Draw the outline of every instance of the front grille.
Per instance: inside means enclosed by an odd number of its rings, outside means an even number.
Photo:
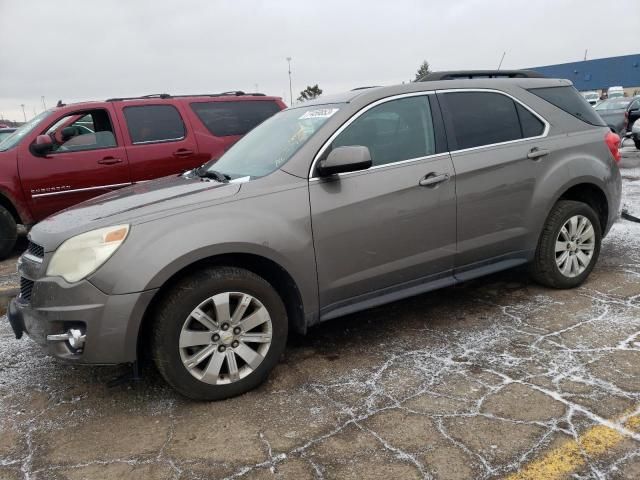
[[[30,242],[29,243],[27,251],[30,255],[31,255],[38,258],[43,258],[44,256],[44,248],[36,243]]]
[[[20,281],[20,298],[26,301],[30,301],[33,287],[34,281],[28,279],[21,276]]]

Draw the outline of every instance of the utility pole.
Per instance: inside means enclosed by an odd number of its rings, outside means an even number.
[[[506,54],[506,50],[505,52],[503,52],[501,59],[498,66],[498,70],[500,70],[502,64]]]
[[[25,104],[20,104],[21,107],[23,112],[24,122],[26,123],[27,120],[26,119]]]
[[[584,57],[584,61],[588,60],[587,59],[587,57],[588,49],[585,49]]]
[[[292,57],[287,57],[286,59],[288,63],[289,87],[290,85],[290,106],[293,106],[292,86],[291,71],[291,63]]]
[[[43,106],[43,110],[46,110],[45,96],[41,96],[42,106]]]

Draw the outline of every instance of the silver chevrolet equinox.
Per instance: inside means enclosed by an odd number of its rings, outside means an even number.
[[[411,84],[360,89],[291,107],[265,121],[232,147],[221,159],[180,175],[131,186],[85,202],[42,221],[31,230],[29,248],[18,261],[22,293],[10,303],[8,318],[18,339],[25,333],[56,357],[74,363],[109,364],[136,363],[147,350],[165,380],[183,395],[195,399],[221,399],[246,392],[263,382],[282,356],[289,330],[304,334],[313,324],[527,263],[535,280],[551,288],[573,288],[584,282],[596,263],[602,239],[617,217],[620,201],[619,140],[567,80],[541,78],[532,72],[438,72]]]

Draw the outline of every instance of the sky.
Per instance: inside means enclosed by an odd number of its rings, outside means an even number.
[[[640,0],[616,0],[614,12],[603,1],[587,0],[353,0],[170,0],[106,0],[98,1],[36,0],[0,0],[0,118],[23,120],[22,103],[28,119],[43,109],[42,97],[49,108],[60,99],[67,102],[156,93],[184,94],[209,93],[233,90],[256,91],[283,97],[289,105],[289,85],[286,57],[290,57],[294,98],[308,85],[318,84],[326,95],[362,86],[395,84],[411,80],[422,61],[426,59],[434,70],[497,68],[504,51],[503,69],[507,69],[569,62],[583,59],[586,51],[589,59],[640,53]]]

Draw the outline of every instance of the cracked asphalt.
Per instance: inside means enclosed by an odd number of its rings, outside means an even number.
[[[0,479],[198,479],[223,478],[364,479],[593,478],[640,479],[640,225],[620,221],[605,240],[598,265],[583,287],[569,291],[548,290],[529,282],[525,270],[513,270],[326,323],[289,342],[286,354],[265,385],[241,397],[216,403],[197,403],[185,400],[168,388],[152,370],[137,384],[108,388],[105,383],[123,372],[123,367],[83,367],[62,365],[43,355],[30,340],[15,341],[5,320],[0,318]],[[640,213],[640,179],[631,168],[624,181],[625,202],[632,212]]]

